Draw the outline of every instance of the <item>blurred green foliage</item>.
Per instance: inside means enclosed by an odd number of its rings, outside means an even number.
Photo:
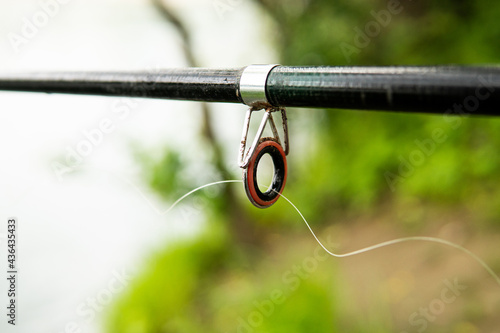
[[[160,156],[160,160],[153,159],[152,155],[136,149],[136,156],[142,163],[144,170],[147,170],[146,174],[149,176],[148,182],[151,187],[165,199],[170,201],[175,200],[191,189],[187,186],[193,185],[187,181],[187,176],[183,171],[185,164],[182,159],[180,152],[170,149],[166,149],[164,154]]]
[[[377,303],[358,310],[349,293],[349,281],[339,276],[336,261],[331,261],[300,280],[300,286],[294,289],[284,280],[283,275],[312,252],[313,243],[307,234],[307,245],[289,238],[294,227],[304,231],[303,225],[297,223],[296,213],[282,200],[269,210],[259,211],[248,205],[241,194],[228,208],[228,192],[220,192],[221,196],[205,196],[203,208],[207,224],[196,239],[172,244],[153,256],[130,290],[125,293],[109,315],[108,326],[110,332],[346,332],[385,332],[406,327],[395,327],[389,309]],[[441,116],[336,110],[290,111],[292,150],[289,179],[285,194],[296,202],[310,222],[334,224],[338,216],[372,214],[382,207],[407,211],[409,227],[422,226],[425,222],[411,210],[422,205],[474,212],[475,222],[485,228],[496,228],[500,215],[500,119],[459,116],[452,121]],[[500,27],[497,23],[500,12],[500,1],[401,1],[402,11],[390,17],[390,22],[362,48],[346,57],[341,43],[355,45],[356,28],[365,29],[367,23],[375,20],[372,11],[386,10],[389,2],[361,0],[255,0],[272,19],[269,28],[272,43],[276,43],[283,65],[410,65],[499,63],[500,59]],[[142,156],[150,186],[168,200],[173,201],[193,187],[183,165],[181,148],[168,147],[163,158],[156,162]],[[243,220],[251,221],[255,229],[263,231],[252,245],[238,243],[232,225]],[[275,290],[281,291],[285,301],[275,305],[268,317],[256,305],[269,300]],[[415,151],[420,151],[425,160],[417,165],[407,165]],[[256,310],[263,318],[261,324],[248,326],[249,319]],[[432,141],[436,130],[442,134],[440,142]],[[283,235],[280,241],[273,242],[275,235]],[[387,174],[399,176],[389,182]]]
[[[495,226],[500,216],[500,172],[500,153],[500,118],[462,117],[453,120],[444,116],[336,110],[324,111],[314,129],[318,134],[308,148],[313,150],[306,163],[299,163],[296,173],[302,176],[295,192],[303,194],[299,200],[311,215],[318,211],[318,219],[327,210],[335,207],[364,213],[389,199],[395,204],[416,200],[433,204],[464,205],[475,212],[480,204],[478,221]],[[281,1],[259,0],[275,19],[279,33],[274,36],[282,55],[281,63],[287,65],[424,65],[447,64],[492,64],[500,62],[500,27],[497,23],[500,4],[492,1],[399,1],[398,13],[385,18],[386,24],[379,24],[379,33],[372,37],[367,32],[377,16],[384,18],[382,11],[388,12],[391,1],[331,1],[325,0],[305,1],[297,0]],[[428,142],[436,129],[442,130],[445,140],[435,144],[430,153],[415,142]],[[423,163],[412,164],[409,156],[420,150],[425,156]],[[364,31],[369,43],[357,44],[358,31]],[[403,175],[399,169],[404,160],[411,165],[411,171]],[[351,53],[343,51],[342,45],[350,45],[359,51]],[[308,111],[296,116],[305,118],[315,111]],[[308,191],[301,191],[302,184],[307,184]],[[388,174],[401,176],[394,181]],[[308,154],[294,150],[296,154]]]

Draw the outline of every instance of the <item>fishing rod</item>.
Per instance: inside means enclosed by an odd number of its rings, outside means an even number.
[[[154,72],[73,72],[9,74],[0,75],[0,90],[34,92],[136,97],[213,102],[243,103],[249,106],[243,129],[239,155],[239,165],[242,169],[246,193],[251,202],[259,208],[266,208],[274,204],[283,190],[286,182],[287,172],[286,156],[289,151],[287,121],[285,107],[358,109],[363,110],[382,110],[402,112],[421,112],[462,116],[470,114],[500,116],[500,67],[488,66],[403,66],[381,67],[294,67],[275,65],[251,65],[240,69],[213,69],[199,68],[171,69]],[[268,153],[273,160],[274,172],[272,183],[265,193],[260,190],[257,181],[257,168],[261,157]],[[250,121],[253,111],[265,110],[259,129],[248,150],[246,146]],[[280,112],[284,135],[283,146],[273,116],[273,112]],[[261,137],[268,122],[274,137]]]
[[[257,94],[260,99],[261,87],[244,91],[252,85],[252,80],[258,80],[265,76],[264,93],[269,104],[276,107],[333,108],[411,112],[443,113],[450,109],[450,113],[461,112],[455,105],[463,104],[463,112],[481,115],[500,115],[500,67],[428,66],[374,67],[301,67],[252,65],[241,69],[210,69],[200,68],[170,69],[152,72],[79,72],[0,74],[0,90],[54,93],[136,97],[213,102],[245,103],[245,94],[258,90]]]

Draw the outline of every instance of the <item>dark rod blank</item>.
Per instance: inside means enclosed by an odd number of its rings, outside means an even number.
[[[500,115],[500,67],[468,67],[447,67],[277,67],[269,75],[267,85],[268,98],[271,104],[278,105],[310,107],[330,107],[350,109],[385,110],[408,112],[453,113],[470,113],[490,115]]]
[[[241,102],[236,94],[238,87],[241,70],[237,69],[223,70],[217,70],[197,68],[165,70],[156,72],[108,72],[78,72],[56,73],[39,73],[0,75],[0,90],[57,93],[114,96],[122,96],[152,98],[214,102]]]
[[[402,112],[465,113],[488,115],[500,115],[500,67],[475,67],[453,66],[421,67],[297,67],[277,66],[268,74],[266,89],[267,100],[274,106],[334,108],[398,111]],[[190,68],[165,70],[159,72],[103,73],[45,73],[0,75],[0,90],[138,97],[213,102],[223,102],[242,103],[239,91],[239,83],[243,69],[213,69]]]

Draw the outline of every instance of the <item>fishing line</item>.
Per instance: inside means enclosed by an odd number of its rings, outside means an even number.
[[[204,188],[220,184],[227,183],[240,183],[243,181],[239,180],[222,180],[224,181],[219,181],[206,184],[196,188],[190,191],[182,196],[173,203],[171,207],[166,210],[163,214],[167,214],[169,212],[179,203],[184,199],[190,195]]]
[[[439,238],[423,236],[416,236],[399,238],[383,242],[363,248],[350,252],[339,254],[332,252],[326,248],[318,238],[306,219],[298,208],[287,197],[282,194],[278,194],[282,197],[293,207],[300,216],[316,241],[329,255],[339,258],[343,258],[353,256],[400,243],[412,241],[420,241],[436,243],[448,246],[460,250],[469,256],[483,267],[494,279],[500,286],[500,279],[496,273],[480,258],[469,250],[455,243]],[[198,187],[185,194],[174,202],[170,208],[164,213],[166,214],[187,197],[196,192],[204,188],[225,183],[241,183],[243,180],[224,180],[206,184]]]
[[[115,176],[126,183],[134,189],[148,204],[158,215],[166,215],[174,208],[183,200],[187,197],[196,192],[204,188],[225,183],[241,183],[241,180],[224,180],[206,184],[198,187],[190,191],[182,196],[178,199],[166,210],[162,211],[155,206],[155,205],[140,188],[131,181],[119,175],[112,175]]]
[[[301,212],[288,198],[281,194],[280,194],[297,212],[301,217],[313,236],[317,242],[326,252],[332,256],[339,258],[347,257],[368,252],[374,250],[384,247],[400,243],[411,241],[423,241],[437,243],[449,246],[460,250],[467,254],[484,268],[494,279],[500,286],[500,279],[494,271],[480,258],[469,250],[455,243],[439,238],[423,236],[419,236],[405,237],[383,242],[354,251],[341,254],[337,254],[330,251],[324,246],[318,238]]]

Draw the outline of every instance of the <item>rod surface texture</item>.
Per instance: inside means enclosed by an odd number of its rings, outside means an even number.
[[[430,112],[435,113],[444,113],[452,110],[452,113],[471,113],[491,115],[500,115],[500,67],[463,67],[459,66],[433,67],[280,67],[275,68],[270,72],[267,82],[267,96],[270,103],[277,106],[314,107],[328,107],[352,109]]]
[[[464,113],[491,115],[500,115],[500,67],[431,66],[361,67],[297,67],[277,66],[270,71],[267,78],[266,93],[267,99],[273,106],[292,107],[312,107],[399,111],[403,112]],[[0,75],[0,90],[140,97],[198,101],[243,103],[240,93],[240,78],[244,69],[218,69],[188,68],[164,70],[156,72],[104,73],[45,73]]]
[[[175,69],[150,72],[111,73],[99,72],[35,73],[0,75],[0,90],[79,94],[114,96],[122,96],[184,100],[215,102],[241,102],[237,94],[242,69],[218,69],[188,68],[186,69]]]

